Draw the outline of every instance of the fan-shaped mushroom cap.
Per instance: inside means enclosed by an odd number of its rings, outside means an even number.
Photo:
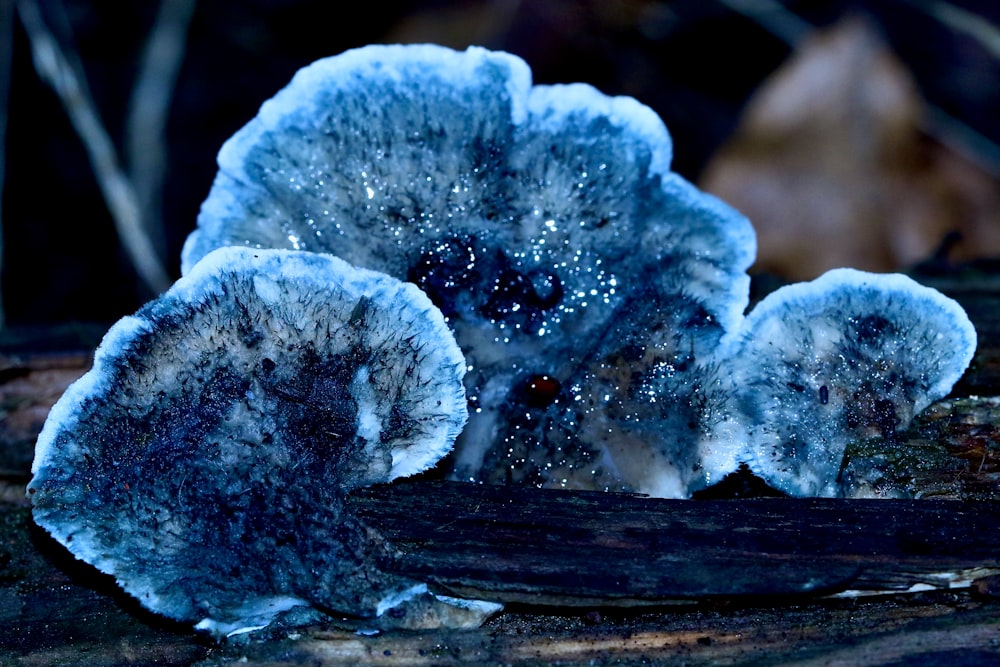
[[[626,320],[635,331],[630,345],[659,345],[642,337],[646,315],[665,311],[680,301],[705,324],[696,337],[684,331],[664,334],[669,350],[649,354],[653,366],[709,353],[727,331],[737,326],[748,299],[747,269],[755,252],[754,233],[744,217],[669,171],[671,144],[666,128],[651,110],[630,98],[605,96],[587,85],[533,86],[527,65],[516,57],[479,48],[458,52],[438,46],[369,46],[316,62],[304,69],[221,149],[217,178],[184,251],[185,270],[212,248],[229,245],[298,248],[326,252],[418,284],[445,313],[471,368],[466,379],[473,414],[456,450],[455,476],[463,479],[492,477],[496,471],[482,468],[486,452],[518,437],[502,412],[524,408],[519,387],[544,374],[569,387],[576,382],[589,391],[582,367],[599,355],[616,355],[610,332]],[[655,301],[638,309],[632,295],[640,292]],[[692,379],[684,377],[674,393],[686,393]],[[588,484],[589,470],[580,470],[578,483]]]
[[[374,615],[382,600],[414,585],[382,574],[375,567],[377,552],[360,524],[343,513],[341,500],[349,490],[425,470],[446,454],[465,421],[464,360],[438,309],[414,286],[317,253],[227,248],[208,255],[166,294],[110,329],[96,355],[94,366],[55,405],[39,438],[29,491],[36,521],[78,557],[115,576],[123,588],[155,612],[227,631],[267,624],[274,615],[302,604],[359,616]]]
[[[726,416],[715,428],[727,438],[704,442],[701,457],[708,478],[718,479],[742,462],[776,488],[797,496],[842,494],[837,479],[848,443],[876,436],[888,436],[906,427],[917,413],[949,393],[973,357],[976,346],[976,331],[959,304],[903,275],[882,275],[838,268],[811,282],[786,286],[769,295],[754,308],[722,353],[731,363]]]

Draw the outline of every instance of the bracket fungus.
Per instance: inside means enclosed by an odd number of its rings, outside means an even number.
[[[467,359],[470,420],[455,450],[453,477],[483,481],[497,477],[561,486],[633,489],[638,486],[620,474],[593,475],[593,456],[575,457],[571,446],[525,430],[542,397],[523,390],[537,377],[553,378],[564,391],[552,391],[551,401],[565,405],[581,366],[588,365],[611,330],[628,330],[629,350],[647,348],[651,368],[673,368],[683,384],[694,384],[692,357],[706,357],[728,330],[737,326],[748,299],[747,268],[754,257],[754,236],[748,220],[669,170],[672,148],[667,130],[654,112],[630,98],[605,96],[587,85],[532,86],[528,65],[512,55],[472,47],[463,53],[432,45],[366,47],[316,62],[304,69],[221,148],[217,178],[184,249],[182,266],[186,272],[210,249],[230,245],[294,248],[325,252],[418,284],[445,314]],[[526,442],[536,453],[497,460],[496,451],[516,451]],[[678,395],[653,412],[671,423],[668,404],[688,400]],[[642,332],[650,327],[662,338],[656,350]]]
[[[889,425],[902,429],[914,413],[947,392],[972,358],[976,333],[958,305],[902,277],[834,273],[810,285],[778,291],[744,320],[756,237],[744,216],[670,172],[671,138],[654,112],[629,98],[607,96],[586,85],[533,86],[527,65],[512,55],[472,47],[462,53],[431,45],[365,47],[314,63],[299,72],[219,153],[219,172],[182,257],[185,271],[212,248],[230,245],[303,248],[332,254],[418,284],[443,311],[467,359],[471,417],[451,460],[451,476],[461,480],[630,491],[683,499],[744,464],[785,491],[797,494],[849,494],[834,483],[847,440]],[[783,382],[810,390],[766,398],[754,394],[803,357],[823,353],[824,331],[809,337],[810,315],[819,309],[833,331],[869,316],[889,318],[885,331],[847,346]],[[867,409],[853,405],[841,416],[851,377],[864,382]],[[778,314],[797,310],[801,316],[780,331],[780,347],[773,340]],[[812,401],[825,385],[830,402]]]
[[[36,521],[79,558],[116,577],[121,586],[153,611],[223,634],[267,625],[273,616],[301,606],[371,616],[418,584],[381,573],[376,567],[377,548],[362,525],[342,511],[342,500],[350,490],[421,472],[446,453],[465,422],[464,361],[439,311],[413,286],[322,254],[231,248],[212,253],[165,294],[111,329],[97,351],[93,369],[72,385],[53,408],[39,438],[29,491]]]
[[[733,470],[734,463],[744,463],[770,485],[793,496],[834,496],[851,493],[851,488],[841,488],[839,478],[848,444],[874,437],[890,437],[907,426],[917,413],[948,394],[969,363],[976,346],[976,334],[964,311],[955,301],[902,275],[879,275],[848,269],[833,269],[811,282],[788,285],[767,296],[750,313],[719,354],[734,364],[724,376],[725,409],[713,426],[718,437],[705,437],[699,454],[707,477],[716,479]],[[735,455],[733,442],[742,443]]]
[[[439,466],[454,480],[638,492],[683,499],[745,466],[776,488],[792,495],[851,495],[838,473],[851,440],[894,433],[927,405],[948,393],[974,355],[976,332],[957,303],[907,278],[841,270],[773,292],[745,316],[756,236],[745,217],[670,171],[671,138],[654,112],[630,98],[605,96],[587,85],[533,86],[527,64],[507,53],[417,45],[365,47],[316,62],[302,71],[220,150],[218,174],[182,255],[183,278],[165,295],[110,330],[89,373],[57,403],[38,441],[31,492],[36,520],[77,556],[116,576],[125,589],[155,611],[225,634],[265,625],[277,614],[304,607],[371,617],[399,603],[445,604],[479,619],[497,606],[432,596],[426,585],[378,571],[379,546],[364,539],[365,527],[342,510],[348,490]]]

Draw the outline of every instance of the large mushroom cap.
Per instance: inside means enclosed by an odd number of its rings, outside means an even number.
[[[297,604],[368,615],[396,584],[376,571],[363,528],[342,513],[340,501],[349,490],[425,470],[446,454],[465,421],[464,360],[440,313],[416,287],[322,254],[231,248],[212,253],[160,298],[113,327],[97,352],[93,369],[70,388],[52,410],[38,441],[29,491],[36,521],[78,557],[115,576],[121,585],[150,609],[181,620],[210,619],[227,627],[259,623]]]
[[[671,139],[655,112],[630,98],[605,96],[588,85],[532,86],[528,65],[515,56],[474,47],[462,52],[431,45],[365,47],[318,61],[300,71],[219,153],[219,172],[184,251],[185,270],[210,250],[221,246],[280,247],[323,251],[418,284],[445,313],[471,368],[466,381],[473,410],[455,456],[456,477],[483,479],[497,471],[481,471],[487,447],[506,449],[511,436],[505,410],[528,409],[518,388],[534,376],[547,375],[569,388],[595,356],[617,355],[610,331],[626,320],[637,333],[629,345],[666,345],[650,355],[652,365],[674,363],[674,355],[708,355],[726,332],[737,325],[748,300],[747,269],[755,252],[754,232],[743,216],[670,172]],[[647,314],[670,310],[677,303],[707,323],[695,336],[682,331],[647,340],[641,335]],[[637,293],[656,301],[635,308]],[[688,391],[691,378],[682,378],[675,393]],[[634,414],[629,397],[617,413]],[[585,394],[591,386],[583,377],[579,382]]]

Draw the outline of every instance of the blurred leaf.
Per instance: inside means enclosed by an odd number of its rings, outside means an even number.
[[[846,266],[875,271],[897,271],[936,254],[948,238],[957,238],[949,259],[1000,255],[1000,183],[960,156],[927,138],[921,127],[924,104],[908,71],[888,49],[869,21],[853,15],[805,39],[796,53],[763,84],[748,104],[736,134],[710,162],[700,184],[749,215],[759,234],[759,256],[755,269],[797,280],[813,278],[831,267]]]

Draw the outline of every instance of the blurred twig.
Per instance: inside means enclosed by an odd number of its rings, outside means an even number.
[[[1000,145],[975,130],[939,107],[924,99],[927,111],[926,122],[928,132],[994,176],[1000,176]],[[719,0],[720,4],[751,20],[793,48],[815,28],[777,0]],[[988,51],[995,55],[1000,54],[1000,29],[976,15],[944,2],[927,2],[916,0],[910,4],[920,8],[951,29],[960,31],[976,39]]]
[[[720,4],[734,12],[750,19],[779,39],[789,45],[794,45],[814,30],[814,26],[789,10],[776,0],[719,0]]]
[[[142,209],[135,189],[121,167],[115,148],[100,118],[95,104],[87,88],[82,68],[72,50],[61,47],[46,24],[36,0],[20,0],[17,4],[18,12],[30,41],[34,63],[39,76],[51,86],[58,96],[87,152],[103,195],[114,220],[117,232],[128,255],[142,281],[155,294],[165,290],[170,284],[169,277],[144,228]],[[58,0],[49,0],[53,6],[58,4]]]
[[[946,2],[917,2],[918,6],[945,25],[974,39],[995,58],[1000,59],[1000,28],[983,17],[962,8]]]
[[[125,151],[129,174],[144,216],[143,221],[147,235],[162,254],[165,245],[162,216],[162,192],[167,152],[166,141],[166,123],[175,82],[185,51],[187,30],[195,5],[195,0],[162,0],[152,31],[147,40],[140,68],[130,101],[125,128]]]
[[[12,49],[14,6],[14,0],[0,0],[0,272],[2,272],[4,247],[3,238],[2,211],[2,200],[5,178],[6,152],[6,129],[8,120],[10,79],[12,70]],[[0,289],[0,330],[5,326],[5,311],[3,305],[2,289]]]

